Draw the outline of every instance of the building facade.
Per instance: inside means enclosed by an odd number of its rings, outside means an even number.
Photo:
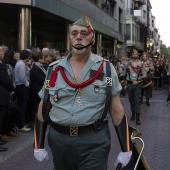
[[[69,24],[75,21],[83,16],[85,12],[87,12],[95,31],[95,40],[96,42],[92,50],[98,54],[115,55],[124,55],[125,47],[125,29],[124,22],[125,18],[124,13],[124,0],[88,0],[84,1],[76,0],[32,0],[0,0],[0,44],[4,44],[17,51],[28,48],[37,47],[44,48],[42,47],[55,48],[59,50],[65,49],[69,49],[69,42],[67,32],[68,32]]]

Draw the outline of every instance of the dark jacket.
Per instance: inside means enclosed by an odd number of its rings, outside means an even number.
[[[30,88],[32,89],[33,93],[38,94],[41,89],[42,88],[44,84],[45,78],[46,75],[44,73],[39,67],[34,64],[31,70],[30,75],[30,81],[31,79]]]
[[[14,91],[14,87],[13,82],[9,75],[8,76],[6,65],[1,63],[0,64],[0,105],[8,105],[10,100],[10,92]]]
[[[162,66],[157,67],[155,64],[154,69],[155,69],[154,76],[155,77],[161,77],[163,73],[163,71]]]

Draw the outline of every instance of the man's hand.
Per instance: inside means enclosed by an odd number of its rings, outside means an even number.
[[[133,81],[132,84],[135,85],[139,84],[139,82],[137,81]]]
[[[128,151],[130,152],[120,152],[118,155],[116,162],[114,164],[116,167],[120,162],[122,164],[122,168],[128,164],[130,160],[132,155],[132,151]]]
[[[47,160],[49,160],[49,156],[48,153],[45,148],[43,149],[34,149],[34,156],[37,160],[41,162],[45,160],[49,161]]]

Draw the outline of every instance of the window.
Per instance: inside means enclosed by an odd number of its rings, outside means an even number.
[[[146,12],[147,11],[143,10],[143,18],[146,18]]]
[[[131,38],[131,25],[130,24],[126,24],[126,40],[130,40]]]

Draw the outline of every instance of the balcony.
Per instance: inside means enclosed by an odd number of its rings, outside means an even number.
[[[135,5],[138,4],[140,6],[146,4],[146,0],[135,0]]]
[[[134,13],[134,12],[133,8],[129,8],[125,10],[125,15],[133,15]]]

